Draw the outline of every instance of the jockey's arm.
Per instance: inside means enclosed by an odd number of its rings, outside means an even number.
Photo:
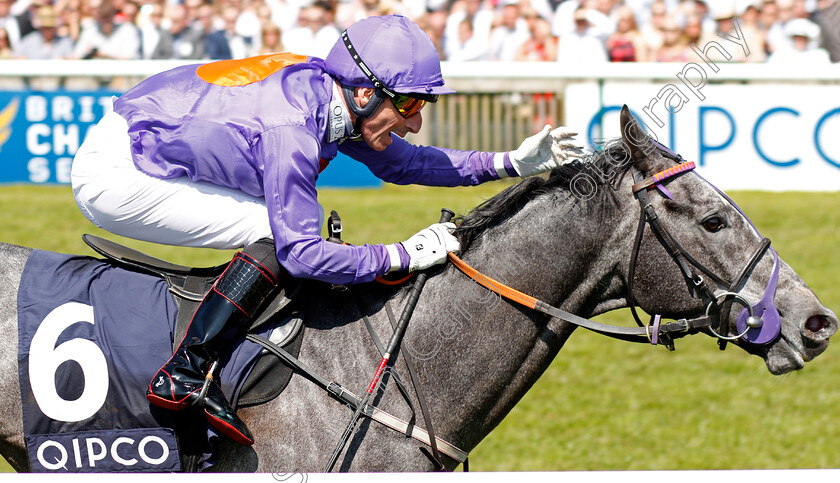
[[[473,185],[506,177],[529,176],[548,171],[561,164],[583,155],[583,145],[574,139],[575,133],[563,127],[552,129],[547,125],[542,131],[525,139],[520,147],[513,151],[498,152],[465,151],[428,146],[415,146],[392,133],[393,143],[381,152],[375,151],[362,142],[346,142],[339,146],[340,151],[362,162],[379,178],[395,184],[419,184],[433,186],[450,186]]]
[[[510,162],[508,153],[465,151],[429,146],[415,146],[392,133],[392,144],[383,151],[376,151],[363,142],[345,142],[339,146],[339,151],[363,163],[379,178],[391,183],[403,185],[414,184],[433,186],[454,186],[475,185],[505,177],[517,175]]]
[[[394,269],[402,268],[395,250],[382,244],[356,246],[327,243],[321,236],[320,212],[315,185],[319,169],[319,160],[312,154],[321,152],[319,144],[307,127],[286,127],[266,131],[254,145],[256,158],[265,160],[264,190],[270,225],[273,233],[278,261],[293,277],[312,278],[331,283],[340,284],[367,282]]]

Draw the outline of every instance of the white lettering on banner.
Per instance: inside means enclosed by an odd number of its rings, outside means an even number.
[[[76,99],[72,96],[62,95],[56,95],[50,98],[40,95],[28,95],[25,101],[25,117],[28,122],[38,123],[46,121],[71,123],[75,122],[92,123],[97,120],[94,106],[98,105],[103,115],[112,110],[112,96],[81,96]]]
[[[25,148],[31,158],[27,164],[28,180],[34,183],[42,183],[49,182],[70,183],[70,166],[73,157],[79,149],[86,136],[100,115],[112,111],[112,96],[95,96],[89,95],[76,97],[69,95],[57,95],[50,97],[42,95],[30,95],[25,97],[24,106],[24,116],[29,125],[20,132],[25,133]]]
[[[74,155],[79,148],[81,141],[79,128],[79,124],[71,124],[67,125],[57,124],[51,126],[43,123],[30,124],[26,132],[26,147],[30,154],[40,156],[51,154],[58,155],[62,155],[67,154]],[[43,138],[48,138],[52,137],[52,142]]]
[[[66,126],[57,123],[53,128],[53,150],[54,154],[59,155],[69,154],[74,155],[80,146],[79,133],[79,126],[75,124],[71,124]]]
[[[109,113],[113,111],[113,107],[112,96],[107,96],[103,97],[99,97],[97,101],[101,107],[103,111],[103,115]]]
[[[42,142],[39,137],[45,137],[50,135],[50,130],[49,125],[37,123],[29,126],[26,132],[26,147],[29,152],[34,155],[45,155],[49,153],[51,149],[51,144],[48,142]]]
[[[131,452],[130,448],[135,447],[135,439],[127,437],[119,437],[114,440],[109,447],[100,437],[86,437],[82,440],[75,437],[72,441],[72,448],[68,448],[58,441],[48,439],[39,445],[36,454],[39,463],[48,470],[67,469],[66,465],[72,452],[72,454],[76,469],[87,468],[94,469],[100,461],[112,461],[126,467],[136,465],[139,461],[135,458],[127,458],[125,454]],[[147,435],[140,440],[135,451],[144,462],[152,466],[158,466],[169,460],[170,452],[168,445],[162,438],[152,435]],[[86,452],[87,460],[83,459],[83,452]],[[149,456],[154,454],[161,453],[158,457]]]
[[[57,159],[55,164],[56,168],[55,172],[56,178],[57,183],[71,183],[71,176],[72,158],[66,157],[61,158]]]
[[[29,181],[36,183],[43,183],[49,181],[50,172],[48,160],[45,158],[37,157],[39,158],[33,158],[28,162],[27,167],[29,174]]]
[[[72,439],[72,443],[74,451],[74,456],[76,468],[81,468],[82,464],[81,453],[79,441],[78,439]]]
[[[26,98],[25,105],[25,117],[28,122],[42,122],[47,118],[48,106],[46,97],[38,95],[31,95]]]
[[[140,443],[138,449],[140,457],[147,463],[154,465],[158,465],[164,462],[168,458],[169,454],[168,446],[166,444],[164,440],[156,436],[146,436]],[[163,450],[161,456],[155,459],[148,456],[145,450],[146,446],[150,442],[156,442]]]
[[[96,465],[96,461],[104,459],[107,455],[107,451],[105,443],[101,439],[93,437],[94,438],[86,438],[86,445],[88,457],[89,467],[94,468]],[[93,447],[94,445],[98,446],[98,453]]]
[[[58,442],[48,440],[41,444],[39,447],[36,455],[40,463],[48,470],[57,470],[61,468],[66,469],[66,464],[68,457],[66,449]],[[44,457],[44,452],[51,447],[53,447],[57,449],[61,456],[55,458],[55,461],[51,462],[47,461]]]
[[[83,96],[79,98],[78,103],[81,110],[78,119],[81,122],[91,123],[95,121],[95,117],[93,111],[93,106],[95,102],[95,98],[91,96]]]
[[[49,162],[46,158],[40,157],[30,159],[27,165],[27,169],[29,174],[29,181],[36,183],[44,183],[49,181],[52,173],[50,169]],[[59,183],[71,183],[71,178],[72,158],[66,157],[62,157],[55,160],[55,181]]]
[[[127,460],[123,458],[119,455],[118,450],[119,445],[123,444],[127,444],[131,445],[135,442],[133,439],[125,437],[119,437],[112,443],[111,448],[111,455],[114,460],[119,463],[126,466],[131,466],[137,463],[137,459],[133,458]]]
[[[56,122],[62,121],[73,122],[73,111],[74,103],[72,98],[68,96],[54,96],[52,103],[52,120]]]

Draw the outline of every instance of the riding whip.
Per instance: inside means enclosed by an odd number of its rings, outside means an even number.
[[[358,405],[354,414],[332,454],[324,472],[327,473],[331,472],[339,456],[344,449],[374,390],[385,368],[388,364],[391,356],[400,346],[409,321],[412,315],[429,274],[421,271],[417,276],[409,294],[398,324],[390,340],[385,352],[360,404]],[[449,222],[455,213],[447,209],[441,209],[440,223]]]

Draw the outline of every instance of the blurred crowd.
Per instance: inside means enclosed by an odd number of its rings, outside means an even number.
[[[820,64],[840,61],[840,0],[0,0],[0,59],[231,59],[282,51],[324,57],[345,27],[366,16],[394,13],[405,15],[421,25],[438,47],[441,59],[452,61],[552,61],[581,63],[614,62],[682,62],[698,60],[692,45],[716,61]]]

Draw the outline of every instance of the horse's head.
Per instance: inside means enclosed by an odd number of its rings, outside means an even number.
[[[829,337],[837,331],[838,321],[834,313],[819,302],[816,296],[801,279],[779,256],[736,205],[722,192],[691,170],[692,165],[680,165],[683,161],[647,136],[625,106],[621,114],[623,148],[630,160],[633,182],[625,181],[620,189],[633,191],[640,210],[645,211],[644,232],[634,250],[630,281],[632,297],[644,311],[673,318],[699,318],[708,314],[711,319],[710,333],[732,341],[749,352],[763,357],[770,372],[780,374],[799,369],[826,349]]]

